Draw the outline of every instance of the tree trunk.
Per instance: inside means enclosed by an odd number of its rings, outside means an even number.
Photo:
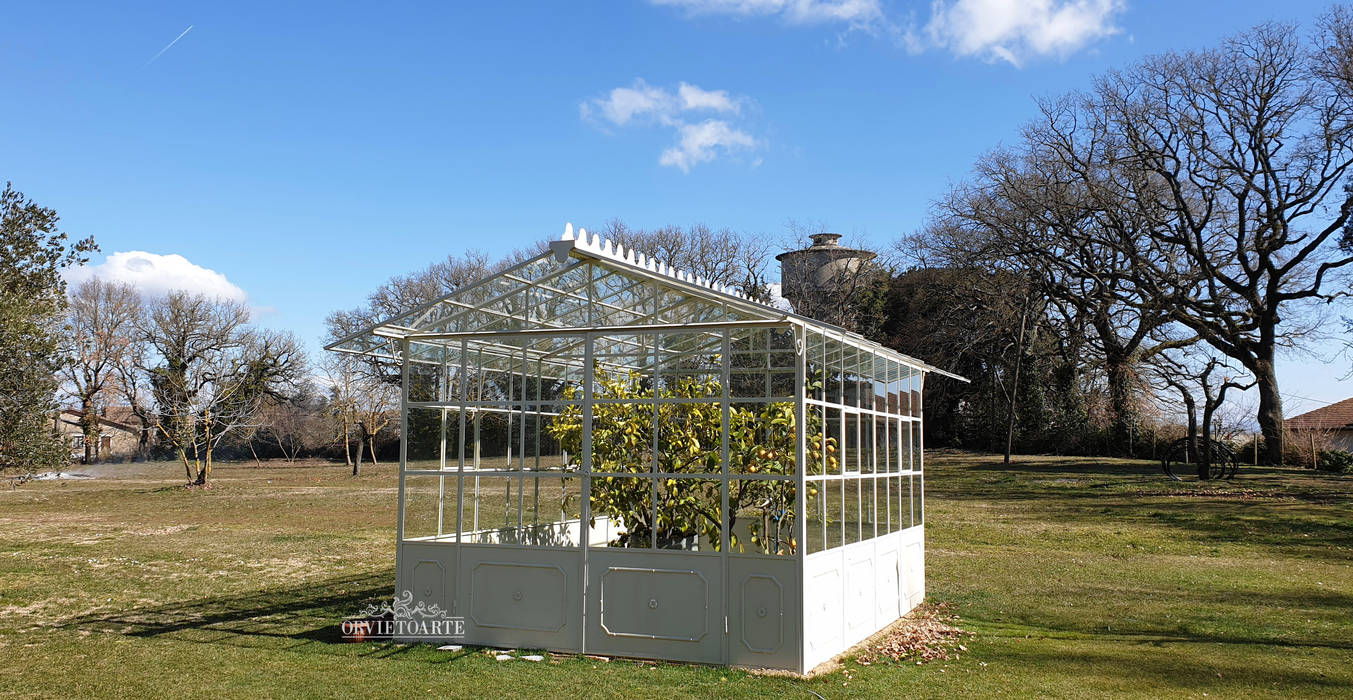
[[[373,465],[377,465],[378,463],[374,447],[374,442],[377,434],[373,434],[369,436],[368,442],[370,451],[371,461]]]
[[[210,413],[205,413],[202,418],[205,426],[203,448],[205,458],[199,470],[196,483],[199,485],[205,485],[209,479],[212,463],[214,446],[213,441],[214,437],[213,433]]]
[[[1013,448],[1013,438],[1015,427],[1016,417],[1017,399],[1028,316],[1029,312],[1029,304],[1026,297],[1026,303],[1021,314],[1021,323],[1017,346],[1017,352],[1009,403],[1006,442],[1004,456],[1004,465],[1009,466],[1011,462],[1011,456]]]
[[[1212,422],[1213,414],[1218,405],[1209,398],[1205,402],[1203,415],[1201,439],[1198,444],[1198,463],[1197,472],[1200,480],[1207,481],[1210,477],[1210,464],[1213,457],[1212,452]]]
[[[357,476],[357,467],[354,465],[351,448],[350,431],[350,421],[345,409],[343,420],[343,437],[345,452],[346,464],[354,470],[352,475]]]
[[[184,449],[180,448],[178,450],[185,469],[187,483],[194,483],[195,475],[192,467],[189,462]]]
[[[1113,439],[1127,455],[1133,455],[1132,433],[1136,420],[1132,382],[1131,368],[1123,357],[1111,356],[1106,358],[1106,371],[1108,384],[1110,407],[1112,414],[1112,427]]]
[[[1268,465],[1279,466],[1283,463],[1284,437],[1282,400],[1279,392],[1273,358],[1270,350],[1267,357],[1260,356],[1251,369],[1255,377],[1259,395],[1257,418],[1264,440],[1263,460]]]
[[[81,403],[82,414],[80,419],[80,423],[83,437],[83,445],[84,451],[83,464],[91,464],[94,460],[94,451],[99,434],[97,417],[94,412],[92,397],[87,396],[82,398]]]

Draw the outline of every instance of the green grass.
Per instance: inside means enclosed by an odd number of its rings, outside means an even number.
[[[923,665],[856,665],[804,681],[719,668],[556,657],[557,664],[500,663],[472,650],[451,654],[424,645],[344,644],[337,640],[337,621],[393,592],[394,473],[386,464],[352,479],[341,466],[221,465],[212,490],[181,490],[182,469],[167,463],[100,467],[102,480],[30,483],[0,493],[0,696],[141,695],[314,696],[744,696],[793,697],[986,695],[1347,696],[1353,692],[1353,479],[1296,470],[1243,469],[1237,481],[1217,485],[1169,482],[1148,462],[1062,458],[1020,458],[1012,469],[987,456],[932,454],[927,474],[928,591],[931,601],[950,601],[973,636],[959,660]]]

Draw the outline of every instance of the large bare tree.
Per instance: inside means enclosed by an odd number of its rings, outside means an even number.
[[[93,278],[79,285],[70,296],[61,345],[64,356],[61,373],[66,393],[77,401],[81,410],[80,424],[84,435],[84,462],[89,463],[95,459],[100,430],[100,419],[124,374],[141,353],[143,342],[138,330],[142,314],[141,297],[131,285]]]
[[[269,400],[285,400],[304,378],[305,358],[292,335],[249,328],[249,314],[243,304],[172,291],[168,296],[152,303],[142,331],[154,350],[157,363],[150,371],[155,402],[160,416],[159,428],[164,439],[178,453],[190,483],[206,484],[211,476],[214,451],[231,432],[258,426],[260,412]]]
[[[1343,187],[1353,162],[1353,88],[1349,80],[1350,16],[1345,10],[1328,13],[1310,42],[1289,25],[1265,24],[1226,40],[1214,50],[1157,55],[1130,69],[1102,76],[1089,93],[1045,102],[1041,119],[1024,131],[1028,151],[1075,194],[1073,202],[1094,225],[1076,229],[1077,246],[1103,246],[1115,252],[1131,284],[1116,297],[1141,309],[1156,310],[1243,367],[1256,381],[1259,396],[1257,418],[1264,436],[1267,462],[1282,460],[1282,405],[1275,365],[1279,349],[1297,342],[1308,325],[1300,322],[1316,305],[1346,293],[1347,287],[1334,279],[1353,261],[1353,255],[1338,249],[1339,235],[1353,212],[1353,199]]]

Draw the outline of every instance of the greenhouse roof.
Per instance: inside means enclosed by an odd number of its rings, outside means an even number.
[[[560,239],[549,242],[549,251],[457,290],[440,299],[378,323],[325,346],[330,350],[399,360],[399,341],[406,339],[421,345],[458,346],[464,342],[500,344],[518,354],[528,336],[556,337],[565,333],[602,332],[608,333],[709,330],[732,327],[803,326],[931,372],[962,380],[967,380],[873,342],[853,332],[750,299],[736,290],[679,270],[635,250],[626,250],[580,228],[576,238],[570,223]]]

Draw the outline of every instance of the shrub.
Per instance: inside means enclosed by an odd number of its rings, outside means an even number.
[[[1353,472],[1353,453],[1342,450],[1323,450],[1319,452],[1319,456],[1317,461],[1319,470],[1337,473],[1346,473]]]

